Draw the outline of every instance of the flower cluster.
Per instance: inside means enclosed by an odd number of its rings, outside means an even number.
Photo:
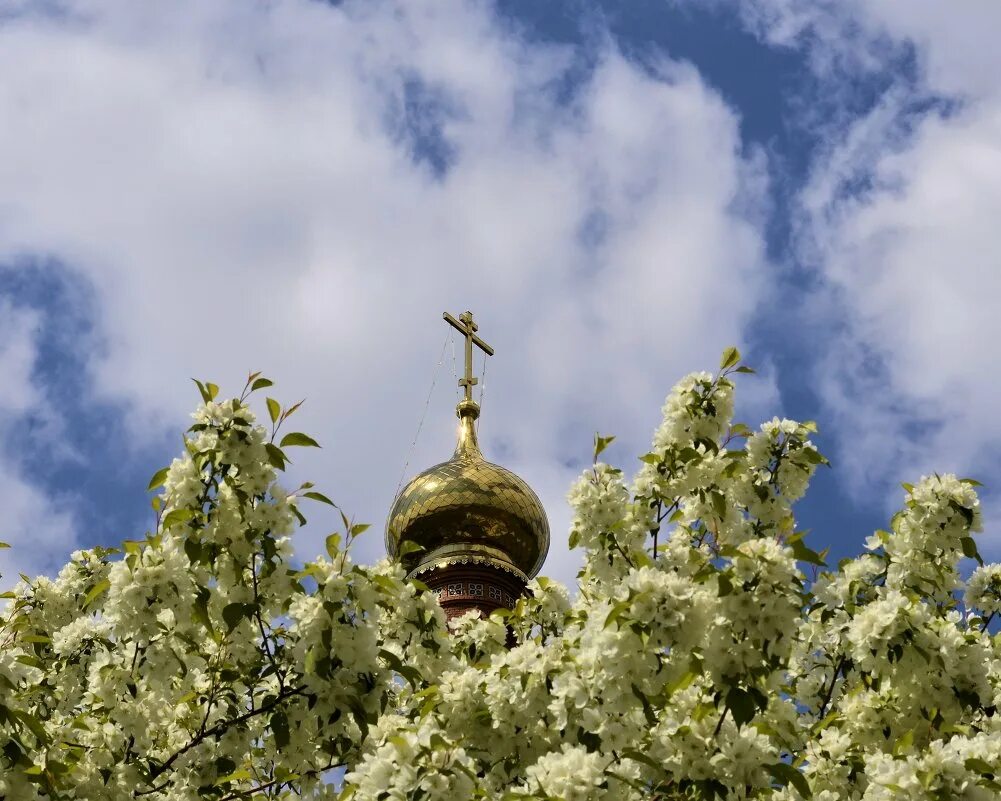
[[[961,582],[961,559],[979,559],[975,536],[982,522],[974,481],[934,475],[908,486],[904,509],[868,541],[867,552],[830,569],[796,526],[794,507],[825,460],[811,439],[815,425],[774,418],[755,431],[733,420],[735,373],[750,372],[730,348],[716,374],[694,373],[671,391],[651,446],[633,479],[597,459],[608,438],[598,438],[594,461],[571,490],[572,542],[585,556],[576,593],[539,578],[512,611],[459,618],[449,631],[434,595],[388,560],[368,568],[351,563],[348,545],[365,529],[344,518],[345,534],[327,538],[327,556],[293,567],[290,536],[304,520],[300,503],[332,503],[308,483],[289,493],[279,485],[287,447],[316,445],[305,433],[278,434],[293,411],[267,399],[270,426],[257,425],[247,398],[271,382],[253,375],[241,398],[218,403],[214,384],[199,384],[203,396],[182,455],[153,479],[156,528],[119,549],[77,552],[56,578],[22,582],[10,594],[0,631],[0,801],[292,798],[368,801],[507,799],[597,801],[653,799],[870,801],[998,798],[1001,791],[1001,642],[994,617],[1001,612],[1001,565],[982,565]]]

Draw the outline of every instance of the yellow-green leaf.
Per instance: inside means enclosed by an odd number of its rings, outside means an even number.
[[[733,346],[729,346],[723,353],[720,363],[720,369],[725,370],[735,366],[739,363],[741,358],[739,350]]]
[[[277,422],[281,413],[281,408],[279,403],[274,399],[270,397],[266,399],[266,403],[270,417],[273,423]]]
[[[614,440],[616,436],[603,436],[597,433],[596,432],[594,439],[594,448],[593,457],[596,462],[598,457]]]
[[[317,442],[307,435],[301,432],[292,432],[284,436],[280,443],[280,447],[297,446],[320,447]]]
[[[110,588],[110,580],[106,578],[99,582],[88,592],[83,601],[83,608],[86,608],[103,593]]]
[[[167,480],[167,475],[170,471],[170,468],[164,468],[153,473],[153,478],[149,480],[149,484],[146,488],[146,492],[154,490],[158,487],[162,487],[164,482]]]
[[[171,526],[191,520],[196,514],[190,509],[180,508],[182,509],[175,509],[170,512],[163,518],[161,526],[163,530],[168,530]]]
[[[314,500],[336,507],[336,504],[326,496],[321,493],[314,491],[308,491],[303,494],[304,497]]]

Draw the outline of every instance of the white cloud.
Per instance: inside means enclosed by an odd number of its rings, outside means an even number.
[[[5,584],[16,580],[18,571],[32,574],[57,568],[68,556],[75,544],[75,535],[69,514],[63,511],[61,500],[50,497],[22,476],[15,454],[0,454],[0,508],[4,509],[0,539],[12,548],[0,550],[0,575]],[[37,354],[38,316],[32,312],[16,308],[0,297],[0,376],[3,382],[3,390],[0,394],[0,440],[5,439],[11,428],[20,424],[28,413],[47,415],[44,399],[40,396],[32,376]]]
[[[0,538],[12,547],[0,550],[0,576],[5,587],[17,580],[17,575],[22,572],[30,576],[42,573],[53,573],[67,560],[71,551],[79,546],[71,515],[60,501],[24,479],[15,465],[3,458],[0,462],[0,501],[4,509],[3,529]]]
[[[692,69],[667,61],[646,72],[606,43],[592,75],[569,104],[557,99],[574,53],[566,49],[525,42],[476,2],[248,3],[243,0],[183,1],[166,6],[95,0],[68,4],[67,13],[15,15],[0,25],[0,253],[44,252],[62,259],[94,281],[108,350],[91,364],[100,393],[131,402],[134,427],[178,424],[193,398],[187,377],[203,375],[236,390],[249,369],[262,369],[278,381],[283,397],[309,397],[297,423],[328,445],[296,465],[362,518],[383,523],[445,333],[440,311],[474,309],[484,337],[495,346],[481,432],[486,451],[535,485],[552,515],[554,552],[546,570],[566,578],[574,572],[564,548],[567,518],[562,497],[575,471],[566,462],[586,456],[593,429],[616,430],[627,454],[643,452],[662,397],[679,374],[714,363],[723,346],[738,341],[766,276],[760,231],[744,211],[761,203],[762,160],[742,153],[735,115]],[[439,100],[451,165],[442,176],[420,161],[400,119],[415,81]],[[447,363],[409,471],[446,457],[451,452],[451,363]],[[316,529],[299,550],[306,556],[321,550],[322,532]],[[362,555],[375,559],[382,542],[373,536]]]
[[[893,481],[938,469],[978,474],[995,488],[989,500],[989,517],[998,518],[996,483],[1001,424],[997,411],[1001,380],[995,368],[1000,331],[1001,257],[996,229],[1001,209],[1001,55],[994,42],[1001,23],[1001,6],[996,3],[879,2],[822,4],[767,0],[754,5],[761,28],[771,40],[810,47],[816,65],[851,64],[854,70],[878,69],[877,80],[892,78],[891,85],[869,114],[833,136],[801,197],[807,260],[817,265],[827,290],[818,306],[837,309],[843,318],[820,317],[834,334],[827,358],[820,364],[824,398],[839,421],[841,462],[859,490],[868,484],[883,490]],[[884,48],[886,42],[912,47],[917,81],[909,79],[898,58],[901,51]],[[915,102],[936,95],[955,104],[946,113],[941,106],[920,111]]]
[[[9,300],[0,297],[0,374],[5,384],[4,391],[0,398],[0,417],[5,420],[14,415],[24,414],[40,401],[32,377],[36,356],[36,339],[39,322],[38,315],[28,310],[16,308]]]

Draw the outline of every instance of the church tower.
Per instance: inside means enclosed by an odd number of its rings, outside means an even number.
[[[477,420],[481,410],[472,397],[472,387],[479,382],[473,375],[473,344],[491,356],[495,351],[476,334],[478,328],[468,310],[457,320],[446,312],[443,318],[463,335],[465,342],[465,373],[458,383],[464,390],[464,397],[457,406],[458,440],[453,457],[420,473],[407,484],[395,500],[388,519],[385,538],[388,554],[401,561],[411,577],[420,579],[438,594],[442,606],[449,619],[476,608],[485,616],[497,608],[512,608],[529,580],[538,573],[549,549],[549,526],[542,504],[528,484],[509,470],[485,460],[477,442]]]

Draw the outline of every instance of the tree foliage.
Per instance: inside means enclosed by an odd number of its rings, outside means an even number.
[[[327,538],[327,555],[298,568],[291,561],[291,539],[307,503],[333,503],[308,483],[289,493],[279,484],[290,446],[317,446],[305,433],[280,431],[295,409],[266,398],[269,426],[257,425],[249,400],[272,382],[253,374],[240,398],[218,402],[216,385],[198,382],[202,399],[180,457],[151,479],[156,530],[119,548],[76,552],[56,578],[23,579],[10,594],[0,629],[0,798],[177,801],[255,799],[700,799],[994,799],[1001,793],[1001,642],[988,625],[1001,608],[1001,566],[981,565],[963,585],[958,566],[963,557],[979,558],[974,537],[982,522],[974,481],[934,475],[906,487],[905,507],[868,540],[865,554],[828,569],[797,527],[792,509],[825,459],[811,441],[814,424],[774,419],[754,430],[732,421],[735,372],[748,372],[735,348],[726,351],[718,373],[689,375],[670,392],[653,443],[632,480],[598,459],[611,438],[596,436],[594,461],[569,492],[575,516],[569,539],[585,559],[576,595],[542,578],[510,614],[462,618],[449,634],[435,596],[387,560],[369,568],[352,563],[349,544],[365,529],[343,516],[344,530]]]

